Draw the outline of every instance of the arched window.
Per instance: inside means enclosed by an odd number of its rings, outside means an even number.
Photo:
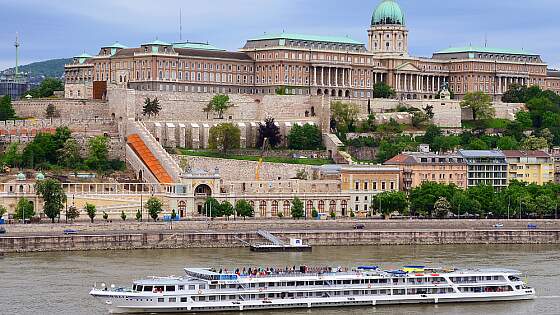
[[[311,213],[313,208],[313,201],[311,200],[307,200],[306,203],[306,217],[309,218],[311,217]]]
[[[347,210],[348,204],[346,200],[342,200],[341,205],[341,212],[342,216],[346,216],[347,214]]]
[[[289,200],[285,200],[283,204],[283,211],[284,216],[290,216],[291,212],[291,204]]]
[[[325,208],[325,204],[324,200],[319,200],[318,205],[318,212],[320,213],[324,213]]]
[[[271,214],[272,217],[276,217],[278,214],[278,201],[274,200],[272,203]]]
[[[329,204],[329,212],[336,212],[336,202],[335,200],[331,200]]]
[[[266,213],[267,203],[266,201],[260,201],[259,206],[260,216],[262,217],[266,217]]]

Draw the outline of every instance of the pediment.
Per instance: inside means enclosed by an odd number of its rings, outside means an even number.
[[[406,63],[400,65],[395,69],[398,71],[404,71],[417,72],[421,71],[420,69],[415,66],[411,63],[410,62],[406,62]]]

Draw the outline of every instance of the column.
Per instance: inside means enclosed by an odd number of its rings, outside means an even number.
[[[498,93],[502,93],[502,86],[501,77],[499,77],[497,78],[498,82]]]
[[[328,78],[327,82],[328,80],[327,85],[330,86],[331,86],[331,69],[329,66],[328,73]]]
[[[324,86],[324,67],[321,67],[321,86]]]
[[[342,86],[345,87],[345,78],[346,72],[344,68],[342,68]]]
[[[419,92],[421,91],[420,84],[420,75],[417,74],[416,77],[416,91]]]
[[[441,77],[439,76],[438,75],[437,83],[438,83],[436,92],[437,91],[439,91],[441,86]]]
[[[434,89],[435,83],[435,78],[434,76],[430,76],[431,78],[431,92],[435,92],[435,87]]]
[[[349,70],[349,86],[351,87],[353,86],[352,75],[352,71],[354,70],[350,69]]]
[[[339,87],[338,86],[338,68],[335,68],[335,86]]]
[[[383,82],[384,78],[383,80],[383,73],[380,73],[380,82]]]
[[[314,67],[314,85],[317,86],[317,67]]]

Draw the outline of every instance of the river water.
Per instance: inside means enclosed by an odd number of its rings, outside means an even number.
[[[396,268],[408,264],[421,264],[462,267],[503,267],[521,270],[527,273],[529,283],[537,289],[538,298],[533,301],[459,304],[388,306],[280,311],[264,311],[244,313],[258,315],[301,314],[310,315],[375,314],[453,314],[457,315],[500,314],[560,314],[560,245],[461,245],[457,246],[410,246],[388,247],[367,246],[351,247],[315,247],[312,253],[253,253],[246,249],[194,249],[70,252],[17,254],[10,254],[0,260],[0,314],[106,314],[106,310],[87,294],[94,281],[128,285],[135,279],[153,275],[163,276],[181,275],[183,266],[215,267],[250,266],[255,267],[304,265],[355,266],[363,264],[379,265],[385,268]]]

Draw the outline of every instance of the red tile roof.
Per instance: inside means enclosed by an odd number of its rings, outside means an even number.
[[[506,157],[528,157],[543,158],[547,158],[551,156],[547,153],[543,151],[532,151],[512,150],[504,150],[502,151]]]

